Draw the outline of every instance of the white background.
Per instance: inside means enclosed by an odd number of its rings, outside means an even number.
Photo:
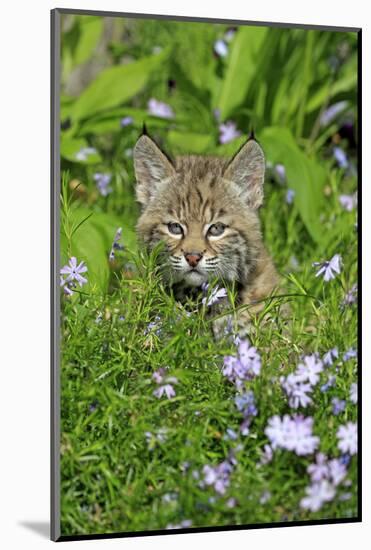
[[[182,15],[344,26],[363,27],[364,84],[363,95],[364,152],[363,199],[365,218],[363,228],[365,253],[363,258],[365,298],[369,303],[370,273],[370,255],[366,253],[370,228],[370,145],[370,21],[365,0],[339,1],[312,0],[308,2],[278,0],[253,2],[230,0],[216,4],[211,1],[188,0],[156,1],[81,0],[76,2],[41,0],[7,1],[1,6],[0,123],[1,155],[0,181],[1,267],[0,301],[1,339],[0,351],[1,423],[0,545],[5,549],[21,548],[33,549],[55,544],[48,540],[49,498],[49,157],[49,10],[58,7]],[[68,548],[101,548],[105,545],[140,550],[145,548],[158,549],[214,546],[299,549],[333,547],[337,550],[366,547],[366,534],[371,538],[369,503],[367,499],[370,489],[370,443],[364,440],[364,524],[272,529],[215,533],[77,542],[68,543]],[[363,368],[364,407],[363,430],[367,435],[370,403],[370,337],[365,337]],[[370,326],[370,308],[364,307],[364,334]]]

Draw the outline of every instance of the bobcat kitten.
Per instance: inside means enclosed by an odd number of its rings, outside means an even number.
[[[134,164],[137,183],[136,188],[137,199],[142,206],[142,212],[137,225],[138,237],[151,250],[162,240],[165,244],[165,277],[177,290],[182,289],[186,292],[198,287],[210,279],[220,278],[222,284],[226,281],[237,283],[239,291],[239,303],[252,306],[241,312],[238,321],[239,326],[248,324],[249,316],[263,307],[261,300],[270,295],[278,283],[278,276],[271,258],[264,247],[257,209],[262,205],[265,164],[263,151],[257,142],[252,138],[247,141],[231,160],[216,157],[190,156],[178,156],[173,163],[149,136],[145,134],[138,139],[134,149]],[[218,332],[218,327],[214,327],[214,332]]]

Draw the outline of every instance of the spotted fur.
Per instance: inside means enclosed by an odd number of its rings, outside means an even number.
[[[263,201],[264,156],[261,148],[254,139],[248,140],[232,159],[197,156],[180,156],[173,162],[164,154],[150,137],[144,135],[139,138],[134,150],[134,160],[137,183],[136,190],[138,200],[142,206],[142,212],[137,225],[138,236],[150,250],[161,241],[166,245],[162,261],[165,267],[164,276],[169,284],[186,288],[200,287],[203,283],[216,278],[223,284],[227,281],[238,283],[240,303],[251,305],[262,300],[272,292],[278,282],[277,274],[273,263],[263,244],[258,211]]]

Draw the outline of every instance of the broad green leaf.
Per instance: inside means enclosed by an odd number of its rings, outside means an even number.
[[[208,134],[200,134],[188,132],[169,131],[167,135],[167,141],[170,147],[175,151],[199,154],[203,153],[209,150],[212,146],[214,142],[213,136]]]
[[[320,216],[323,199],[323,187],[327,176],[326,171],[319,163],[314,160],[309,158],[301,151],[291,133],[288,129],[277,127],[265,128],[261,134],[260,139],[267,160],[274,164],[280,163],[285,166],[288,187],[295,191],[295,203],[298,209],[302,219],[311,237],[317,242],[321,242],[322,234]]]
[[[240,105],[244,100],[259,63],[259,52],[267,32],[267,28],[261,27],[253,27],[245,26],[239,28],[233,41],[229,54],[224,78],[221,84],[215,107],[221,110],[221,118],[224,120],[229,117],[234,109]]]
[[[158,54],[143,58],[138,61],[134,61],[128,64],[113,66],[102,71],[98,76],[81,94],[73,105],[71,113],[73,119],[82,119],[96,113],[123,103],[131,98],[141,90],[148,82],[153,72],[160,69],[168,55],[168,50],[164,50]]]
[[[80,35],[73,56],[73,64],[74,66],[82,64],[89,59],[97,45],[103,30],[103,17],[85,16],[79,19],[79,27]]]
[[[98,163],[102,161],[100,154],[95,150],[89,146],[85,139],[81,138],[74,138],[69,135],[64,135],[62,132],[61,137],[61,142],[60,149],[62,157],[72,162],[86,164],[94,164]]]

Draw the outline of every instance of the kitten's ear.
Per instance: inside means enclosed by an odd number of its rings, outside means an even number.
[[[249,139],[242,147],[232,159],[227,166],[223,175],[224,178],[235,183],[239,190],[240,194],[252,209],[257,209],[262,205],[263,199],[263,189],[265,166],[265,161],[263,152],[259,144],[253,139]]]
[[[153,140],[147,135],[143,135],[138,139],[133,152],[135,173],[137,182],[136,191],[138,201],[143,205],[147,205],[153,197],[160,182],[170,177],[175,174],[175,170],[174,166]]]

